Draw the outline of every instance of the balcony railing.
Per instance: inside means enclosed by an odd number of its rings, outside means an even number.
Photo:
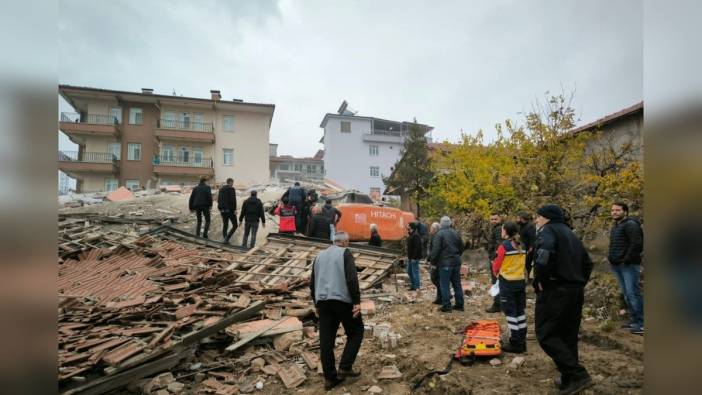
[[[82,114],[67,112],[61,112],[61,122],[80,123],[96,124],[109,125],[118,125],[119,123],[118,118],[111,115],[95,114]]]
[[[371,131],[371,134],[378,135],[384,135],[397,137],[401,137],[407,134],[405,133],[407,132],[385,130],[375,129]]]
[[[182,121],[166,119],[159,119],[159,123],[158,127],[164,129],[182,130],[200,132],[207,132],[211,133],[213,130],[213,124],[206,122]]]
[[[58,151],[58,160],[66,162],[78,162],[101,163],[115,163],[118,159],[115,155],[111,153],[99,152],[90,152],[68,151]]]
[[[213,168],[213,160],[210,158],[202,158],[199,160],[193,157],[189,158],[188,160],[184,160],[184,158],[166,158],[156,156],[153,161],[153,164],[159,166],[191,167],[192,168]]]

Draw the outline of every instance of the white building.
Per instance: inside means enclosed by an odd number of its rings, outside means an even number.
[[[409,133],[410,127],[416,126],[425,133],[430,132],[434,127],[417,123],[392,121],[373,117],[359,116],[348,110],[346,101],[344,101],[336,114],[327,113],[319,126],[324,129],[324,135],[320,141],[324,146],[324,160],[325,178],[348,189],[353,189],[370,194],[373,198],[378,199],[385,188],[382,178],[390,175],[393,167],[400,157],[405,137]]]

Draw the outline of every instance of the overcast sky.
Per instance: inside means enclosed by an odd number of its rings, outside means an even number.
[[[508,118],[519,119],[545,91],[577,90],[575,106],[582,124],[642,101],[642,5],[640,1],[440,1],[262,1],[160,1],[126,0],[108,2],[60,0],[59,19],[60,83],[112,89],[138,91],[142,88],[152,88],[158,93],[209,98],[209,89],[220,89],[224,98],[276,104],[270,139],[279,145],[279,153],[311,157],[321,146],[319,125],[326,112],[335,112],[344,98],[358,114],[397,120],[416,120],[434,126],[433,139],[456,141],[462,130],[471,134],[482,128],[488,137],[494,136],[494,124]],[[72,144],[61,134],[60,147],[66,149]],[[71,107],[62,101],[60,109],[67,112]]]

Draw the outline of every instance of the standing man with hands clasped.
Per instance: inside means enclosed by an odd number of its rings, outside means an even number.
[[[314,262],[310,280],[310,289],[319,319],[319,331],[320,357],[325,381],[324,390],[331,390],[347,378],[360,376],[360,372],[352,370],[352,366],[360,349],[364,333],[364,326],[361,315],[360,304],[360,291],[356,268],[352,252],[348,249],[349,241],[348,233],[338,232],[333,235],[334,244],[319,253]],[[334,350],[337,332],[340,322],[343,326],[347,339],[343,353],[340,360],[338,373],[335,364]]]

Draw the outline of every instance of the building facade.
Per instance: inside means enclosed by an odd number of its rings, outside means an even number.
[[[270,175],[271,181],[280,183],[288,181],[302,181],[319,182],[324,179],[324,166],[323,162],[324,150],[318,150],[314,157],[296,158],[289,155],[277,156],[277,144],[271,144],[270,171]]]
[[[319,126],[324,129],[324,135],[320,141],[324,146],[324,163],[325,177],[347,189],[354,189],[370,195],[373,199],[379,199],[384,189],[382,177],[387,177],[392,173],[391,169],[400,158],[405,138],[408,134],[412,126],[418,128],[425,134],[433,130],[431,126],[410,122],[393,121],[372,117],[358,116],[347,109],[347,104],[344,100],[337,113],[327,113]]]
[[[268,147],[269,133],[275,106],[271,104],[248,103],[240,100],[223,101],[220,92],[212,89],[210,99],[154,94],[152,89],[144,89],[140,92],[131,92],[60,85],[59,93],[76,111],[60,114],[59,130],[78,146],[76,151],[58,151],[58,168],[76,180],[77,192],[110,191],[120,186],[150,188],[171,184],[192,185],[202,176],[208,176],[218,183],[232,177],[237,185],[250,185],[267,182],[269,175]]]

